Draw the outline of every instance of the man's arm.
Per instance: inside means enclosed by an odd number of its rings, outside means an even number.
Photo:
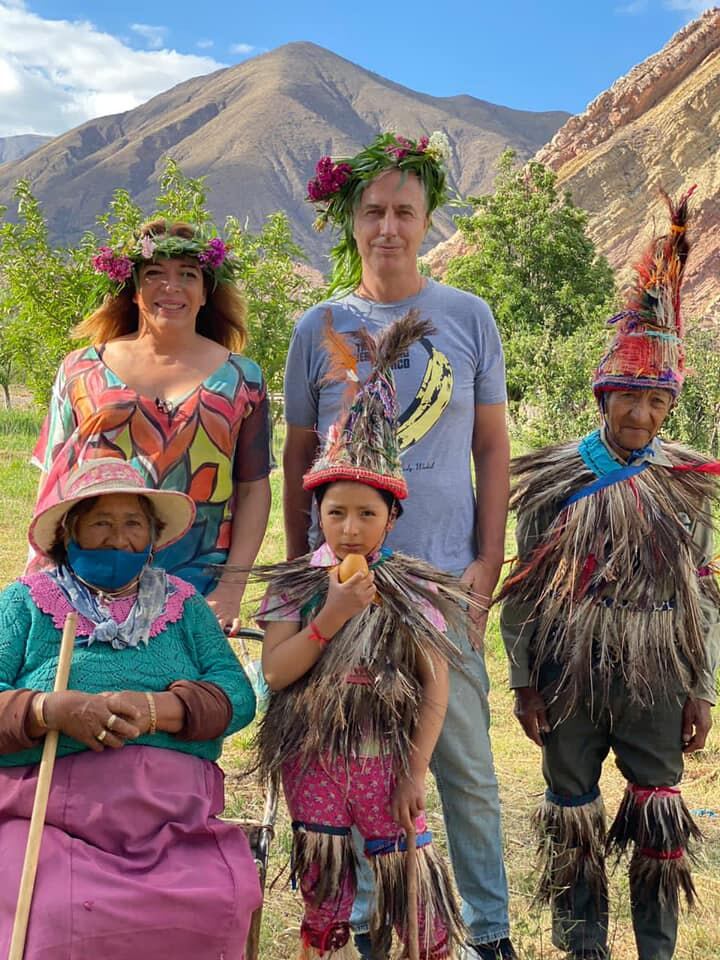
[[[287,424],[287,430],[283,453],[283,501],[287,559],[293,559],[307,553],[309,548],[308,537],[312,493],[303,489],[302,479],[314,460],[318,449],[318,438],[315,430]]]
[[[500,404],[475,405],[475,413],[472,446],[476,483],[476,522],[477,558],[467,567],[462,579],[469,583],[481,606],[488,606],[501,571],[504,558],[505,530],[509,492],[509,468],[510,450],[506,419],[506,405]],[[479,611],[476,621],[476,633],[471,639],[475,646],[481,645],[487,614]]]
[[[699,601],[702,617],[706,657],[705,669],[701,672],[691,693],[694,698],[705,700],[714,705],[717,699],[716,675],[720,666],[720,612],[712,595],[701,589],[699,593]],[[692,534],[700,559],[699,567],[704,568],[710,565],[715,554],[715,533],[712,524],[702,516],[694,524]],[[710,508],[706,506],[704,510],[708,513]]]
[[[539,747],[543,747],[543,736],[551,731],[542,694],[531,683],[530,649],[536,629],[536,606],[534,602],[520,599],[512,592],[502,603],[500,622],[501,635],[505,645],[510,667],[510,686],[515,692],[514,714],[527,736]],[[528,561],[552,520],[552,513],[540,516],[519,511],[516,522],[517,562],[522,565]]]
[[[716,676],[720,659],[720,613],[714,600],[701,589],[698,597],[703,619],[706,659],[706,663],[686,701],[683,708],[681,737],[683,745],[683,752],[688,753],[703,749],[713,723],[711,708],[717,701]],[[692,535],[701,556],[701,568],[710,565],[715,552],[715,538],[713,526],[703,518],[695,522]]]

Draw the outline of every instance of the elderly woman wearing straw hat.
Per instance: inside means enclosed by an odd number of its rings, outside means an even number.
[[[257,877],[246,839],[241,830],[216,819],[224,806],[222,774],[216,764],[225,737],[249,723],[254,713],[254,693],[206,601],[188,584],[150,565],[154,551],[172,544],[190,528],[196,511],[190,498],[179,492],[147,489],[138,473],[123,460],[103,458],[88,462],[68,475],[60,498],[35,514],[28,536],[35,549],[53,561],[51,569],[19,579],[0,594],[0,855],[4,867],[0,892],[0,956],[7,953],[42,740],[48,730],[60,731],[55,773],[47,811],[25,957],[52,960],[91,960],[100,956],[122,960],[153,955],[188,959],[241,956],[251,915],[261,900]],[[73,610],[79,618],[67,692],[50,693],[59,650],[60,627]]]
[[[62,362],[55,381],[49,411],[32,460],[43,472],[37,505],[56,498],[66,473],[76,464],[91,458],[114,456],[131,462],[151,488],[182,490],[196,502],[196,517],[187,534],[156,552],[155,563],[192,584],[207,597],[222,626],[230,625],[237,615],[246,575],[236,572],[232,578],[221,573],[227,561],[240,570],[251,568],[265,532],[270,502],[269,474],[271,465],[269,403],[260,367],[242,354],[247,340],[246,307],[238,286],[240,264],[224,241],[206,228],[160,219],[151,221],[112,248],[103,246],[93,260],[98,280],[97,309],[76,328],[75,334],[91,343],[69,354]]]

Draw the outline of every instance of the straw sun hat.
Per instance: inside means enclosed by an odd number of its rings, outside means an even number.
[[[130,464],[118,458],[99,458],[84,462],[68,474],[61,493],[51,503],[42,504],[32,520],[28,533],[29,541],[37,551],[47,555],[56,540],[58,524],[74,505],[83,500],[107,494],[130,494],[146,496],[152,504],[158,518],[164,525],[155,544],[156,549],[165,547],[181,538],[192,525],[195,515],[195,505],[191,498],[182,492],[148,488],[138,471]]]

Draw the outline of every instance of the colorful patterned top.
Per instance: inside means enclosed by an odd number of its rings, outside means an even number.
[[[103,347],[87,347],[70,353],[61,365],[55,381],[50,405],[32,461],[48,475],[38,498],[38,508],[60,492],[69,470],[81,459],[116,456],[131,462],[151,487],[178,490],[188,494],[196,503],[197,515],[193,527],[181,540],[158,552],[155,563],[189,582],[205,594],[214,588],[215,578],[206,568],[208,564],[224,564],[230,549],[234,485],[267,477],[271,468],[269,404],[261,371],[254,362],[237,354],[229,354],[226,360],[185,397],[173,404],[160,404],[128,387],[103,361]]]

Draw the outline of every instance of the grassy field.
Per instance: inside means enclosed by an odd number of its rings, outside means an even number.
[[[514,942],[522,960],[553,960],[562,956],[550,945],[548,912],[535,910],[531,904],[535,874],[533,868],[533,842],[529,829],[530,816],[543,790],[538,751],[523,735],[512,715],[512,697],[507,689],[505,661],[496,621],[492,620],[487,639],[487,661],[492,683],[493,745],[500,788],[505,836],[505,852],[511,895],[511,918]],[[702,904],[692,915],[682,920],[676,960],[716,960],[720,955],[720,711],[716,711],[716,724],[705,751],[688,759],[683,792],[690,809],[716,813],[697,817],[707,838],[695,879]],[[4,585],[21,572],[27,552],[25,534],[35,494],[37,472],[26,463],[40,423],[32,413],[0,413],[0,489],[3,495],[0,517],[0,585]],[[282,809],[272,850],[270,878],[281,876],[266,895],[261,952],[262,960],[287,960],[295,955],[300,909],[298,897],[289,891],[286,884],[291,829]],[[250,763],[251,727],[227,742],[223,763],[227,776],[228,815],[248,817],[262,814],[263,797],[251,778],[242,773]],[[612,939],[614,960],[631,960],[636,957],[629,916],[629,899],[623,865],[612,874]],[[273,475],[274,504],[262,559],[276,559],[282,554],[282,528],[279,491],[279,471]],[[608,761],[601,785],[610,814],[615,811],[625,785],[612,763]],[[443,823],[435,792],[430,790],[429,822],[436,836],[442,843]]]

